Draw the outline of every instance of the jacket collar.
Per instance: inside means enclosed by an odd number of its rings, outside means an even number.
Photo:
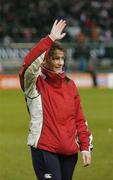
[[[65,74],[63,70],[61,73],[57,73],[50,70],[42,66],[41,68],[42,76],[44,76],[47,82],[53,86],[57,88],[57,87],[61,87],[62,83],[63,81],[64,83],[65,78]]]

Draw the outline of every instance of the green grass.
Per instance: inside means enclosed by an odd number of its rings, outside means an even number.
[[[17,90],[17,91],[10,90],[8,91],[0,91],[0,180],[35,180],[36,178],[33,171],[31,162],[30,151],[26,144],[27,139],[29,122],[29,118],[25,104],[23,94],[21,91]],[[93,134],[94,138],[94,149],[92,155],[92,165],[86,168],[82,167],[81,155],[79,153],[79,160],[74,175],[73,180],[112,180],[113,178],[113,131],[112,133],[113,127],[113,90],[107,89],[80,89],[81,98],[84,110],[85,117],[88,121],[89,127]]]

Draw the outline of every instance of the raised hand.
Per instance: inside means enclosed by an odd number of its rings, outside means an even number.
[[[63,33],[63,31],[66,25],[66,21],[64,20],[59,20],[61,21],[55,20],[54,24],[53,25],[50,33],[50,37],[54,40],[59,40],[63,38],[66,34],[67,33]]]

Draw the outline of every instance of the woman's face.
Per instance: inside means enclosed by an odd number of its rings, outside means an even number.
[[[64,61],[65,57],[64,52],[58,49],[55,51],[55,52],[53,57],[47,58],[45,62],[45,66],[52,71],[56,72],[57,73],[63,72],[62,71],[64,65]]]

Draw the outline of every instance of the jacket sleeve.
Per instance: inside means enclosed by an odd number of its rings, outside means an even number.
[[[21,68],[19,72],[20,84],[22,89],[25,93],[27,95],[31,97],[35,97],[36,95],[36,90],[34,94],[32,91],[32,89],[35,89],[36,84],[36,80],[38,76],[40,73],[40,67],[44,59],[46,53],[50,48],[52,46],[53,42],[49,36],[44,37],[46,38],[41,39],[39,43],[33,48],[29,51],[29,53],[25,56],[22,67]]]
[[[82,107],[79,93],[76,86],[75,87],[75,93],[76,91],[75,99],[75,103],[76,119],[77,135],[77,141],[79,145],[80,149],[80,151],[85,151],[83,150],[90,151],[91,151],[93,147],[92,142],[92,135],[90,131],[88,129],[88,125],[86,120],[83,114],[83,110]]]

